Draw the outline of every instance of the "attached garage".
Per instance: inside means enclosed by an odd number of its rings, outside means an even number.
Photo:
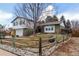
[[[21,36],[23,36],[23,29],[16,29],[16,35]]]

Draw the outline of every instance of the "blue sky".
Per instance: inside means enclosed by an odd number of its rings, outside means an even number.
[[[66,11],[79,10],[79,3],[59,3],[55,4],[55,5],[59,11],[59,13],[66,12]]]
[[[3,10],[7,11],[8,12],[12,12],[13,8],[14,10],[13,6],[14,8],[16,4],[14,3],[0,3],[0,9]]]
[[[11,18],[14,16],[13,11],[14,13],[14,8],[16,4],[12,3],[14,4],[10,3],[12,4],[8,3],[10,4],[6,3],[0,3],[0,24],[5,25],[10,23],[11,22]]]
[[[68,19],[73,20],[71,19],[75,20],[73,19],[79,19],[79,4],[77,3],[55,3],[54,6],[55,5],[58,12],[58,17],[62,16],[60,15],[65,15],[65,18]],[[17,5],[13,3],[8,3],[10,4],[6,3],[7,4],[3,3],[5,4],[1,3],[0,6],[0,24],[6,25],[6,24],[11,22],[13,20],[11,19],[14,15],[14,12],[13,14],[14,11],[14,7]],[[53,4],[51,5],[52,6],[54,5]]]

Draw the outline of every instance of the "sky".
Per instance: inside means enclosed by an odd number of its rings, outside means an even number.
[[[14,8],[16,4],[12,3],[14,4],[10,3],[12,4],[8,3],[10,4],[6,3],[0,3],[0,24],[4,25],[9,24],[12,20],[11,19],[13,18],[14,14]]]
[[[66,19],[72,20],[76,20],[74,19],[78,20],[79,18],[79,4],[77,3],[54,3],[49,6],[52,6],[52,7],[50,7],[51,10],[52,8],[53,7],[54,8],[55,6],[55,10],[56,8],[58,18],[59,18],[63,15],[64,15]],[[8,24],[13,20],[14,14],[14,7],[17,5],[14,3],[3,3],[5,4],[1,3],[0,4],[0,24],[4,25]]]
[[[59,16],[64,15],[66,19],[73,20],[79,20],[79,4],[77,3],[69,3],[71,4],[65,3],[66,4],[62,3],[64,4],[55,4],[58,10],[58,17],[61,17]]]

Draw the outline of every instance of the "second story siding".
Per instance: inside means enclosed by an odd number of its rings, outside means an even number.
[[[16,18],[15,21],[12,22],[14,27],[18,27],[17,28],[19,27],[26,28],[33,28],[33,21],[20,17],[18,18]]]

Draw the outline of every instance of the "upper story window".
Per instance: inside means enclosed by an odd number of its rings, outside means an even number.
[[[25,24],[25,20],[23,20],[23,24]]]
[[[20,25],[24,25],[25,24],[25,20],[20,20]]]
[[[14,21],[13,26],[15,26],[15,22]]]
[[[22,20],[20,20],[20,25],[22,25]]]
[[[18,22],[16,22],[16,25],[18,25]]]
[[[18,25],[18,22],[14,22],[13,25],[14,26]]]

